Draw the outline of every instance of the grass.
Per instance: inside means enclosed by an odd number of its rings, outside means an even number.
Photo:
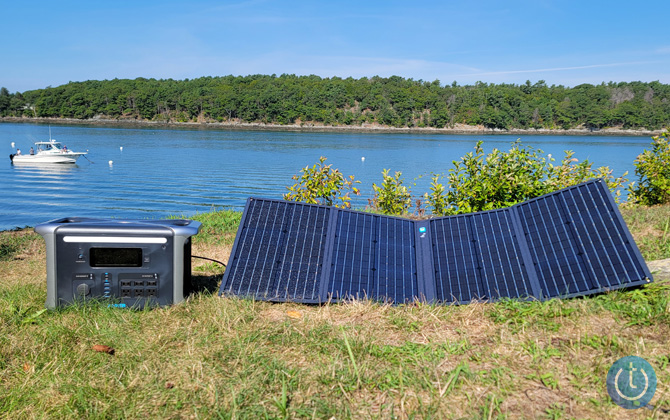
[[[660,205],[652,207],[632,206],[625,206],[621,208],[621,212],[642,254],[648,261],[661,259],[670,258],[670,205]]]
[[[226,210],[198,214],[190,219],[196,220],[202,223],[201,229],[196,238],[201,243],[232,246],[241,218],[242,213],[238,211]]]
[[[39,235],[30,229],[20,230],[15,230],[13,234],[5,234],[0,237],[0,262],[8,261],[12,261],[16,255],[27,250],[28,247],[36,240],[41,237]]]
[[[460,306],[405,305],[396,307],[368,302],[315,306],[270,303],[219,297],[209,287],[176,306],[138,311],[111,309],[93,302],[46,312],[44,241],[30,230],[0,232],[0,418],[251,418],[485,418],[667,418],[670,414],[670,284],[658,282],[636,289],[576,299],[533,302],[506,300],[493,304],[476,303]],[[605,389],[605,375],[614,361],[630,354],[646,358],[656,370],[659,385],[650,409],[626,411],[612,403]],[[194,217],[204,223],[203,232],[194,238],[193,254],[227,260],[241,213],[214,212]],[[670,258],[660,226],[670,217],[670,207],[623,211],[645,258]],[[195,278],[220,281],[221,269],[207,261],[193,260]],[[114,355],[91,349],[99,344],[114,348]]]

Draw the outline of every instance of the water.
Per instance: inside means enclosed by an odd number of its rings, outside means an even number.
[[[413,195],[420,196],[429,191],[430,177],[416,178],[431,172],[446,173],[454,160],[473,150],[476,140],[484,140],[485,152],[495,147],[506,151],[519,136],[508,135],[482,136],[427,134],[350,133],[318,133],[189,129],[129,128],[51,125],[52,137],[76,151],[88,150],[91,163],[82,157],[76,165],[36,166],[11,165],[8,155],[13,152],[11,141],[26,154],[33,142],[49,139],[49,129],[47,125],[0,123],[0,147],[5,149],[4,163],[0,163],[0,175],[4,181],[0,198],[0,230],[35,225],[55,218],[75,216],[129,218],[158,218],[174,215],[186,216],[221,208],[241,209],[249,196],[280,199],[302,167],[314,165],[321,155],[346,175],[354,175],[360,181],[361,197],[354,200],[354,207],[363,208],[372,194],[372,182],[381,183],[381,171],[385,168],[403,172],[404,183],[411,187]],[[597,166],[609,165],[617,176],[628,170],[630,180],[634,171],[633,160],[652,142],[649,137],[551,136],[522,136],[523,143],[538,148],[560,160],[564,150],[574,150],[578,160],[589,159]]]

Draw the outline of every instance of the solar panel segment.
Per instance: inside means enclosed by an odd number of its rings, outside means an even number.
[[[516,205],[540,284],[543,298],[564,297],[593,293],[639,284],[651,280],[651,276],[604,182],[592,181]]]
[[[338,215],[337,228],[335,233],[331,274],[329,281],[328,297],[335,300],[350,298],[366,298],[399,302],[413,301],[418,295],[416,264],[416,254],[413,221],[349,211],[341,211]]]
[[[221,287],[221,292],[229,294],[267,300],[315,302],[320,302],[320,276],[325,255],[326,235],[331,208],[306,205],[292,206],[280,201],[256,199],[250,199],[247,204],[236,240],[236,247],[231,255],[226,274],[226,282]]]

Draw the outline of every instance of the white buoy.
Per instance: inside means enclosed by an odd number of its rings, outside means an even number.
[[[15,146],[15,142],[11,142],[11,147],[14,148]]]
[[[121,145],[120,150],[121,151],[123,151],[123,147]]]
[[[113,165],[113,161],[111,160],[108,162],[110,167],[111,166]]]
[[[361,157],[361,161],[365,161],[365,157]]]

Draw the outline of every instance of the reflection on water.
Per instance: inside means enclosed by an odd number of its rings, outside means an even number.
[[[36,174],[48,175],[49,174],[61,174],[68,173],[79,168],[78,164],[66,164],[44,163],[37,163],[31,162],[25,163],[11,163],[17,173]]]
[[[0,229],[36,224],[55,218],[76,216],[134,218],[188,215],[223,207],[241,209],[249,196],[280,198],[301,168],[315,164],[321,155],[328,157],[326,163],[361,181],[361,196],[354,199],[354,207],[363,208],[372,194],[372,182],[381,183],[381,170],[402,171],[405,183],[417,198],[430,190],[430,172],[445,173],[452,167],[452,161],[472,151],[477,140],[484,140],[485,152],[496,148],[507,150],[519,136],[463,136],[428,134],[319,133],[133,128],[114,128],[75,126],[52,126],[52,133],[74,150],[89,150],[92,163],[80,160],[76,165],[12,165],[7,157],[5,164],[0,163],[0,174],[5,182],[0,201]],[[626,171],[633,173],[633,160],[651,141],[646,137],[604,137],[528,136],[522,139],[523,143],[551,153],[559,162],[564,150],[574,150],[578,160],[589,159],[597,166],[609,165],[617,176]],[[44,138],[47,129],[45,125],[0,123],[0,141],[5,141],[6,156],[14,151],[9,144],[13,141],[21,149],[29,148],[35,138]]]

